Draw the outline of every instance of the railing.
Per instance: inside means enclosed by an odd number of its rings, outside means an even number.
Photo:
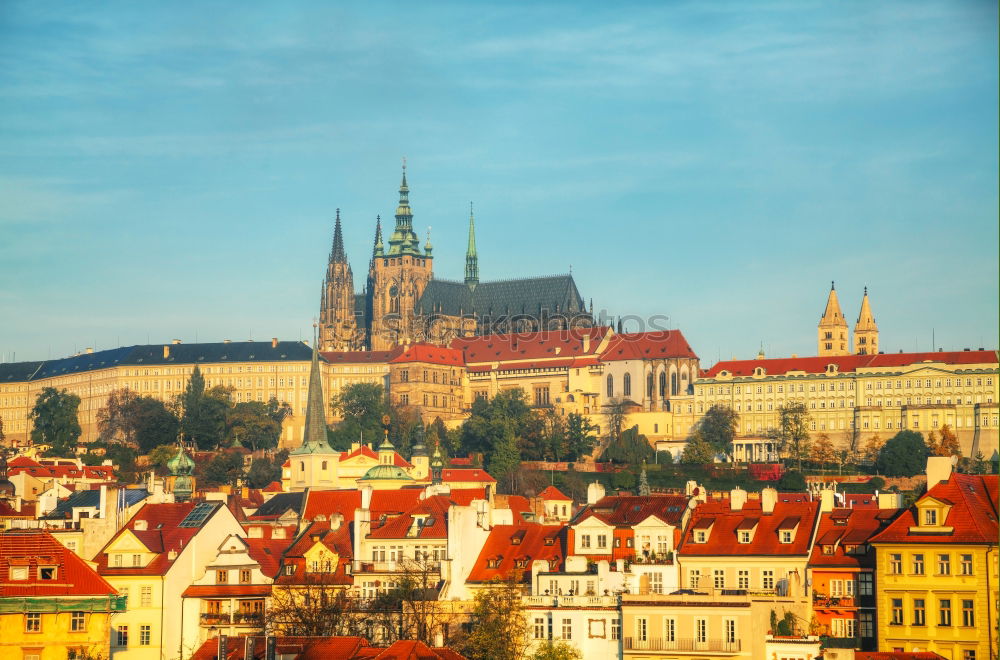
[[[848,596],[836,597],[818,596],[814,593],[813,601],[814,607],[824,608],[825,607],[832,607],[851,608],[856,605],[854,597]]]
[[[560,596],[558,599],[558,605],[566,607],[615,607],[619,604],[616,596],[577,595],[571,596]]]
[[[237,612],[233,614],[233,622],[237,624],[259,626],[263,623],[263,612]]]
[[[658,651],[705,652],[724,653],[737,653],[741,651],[741,640],[728,641],[721,639],[707,639],[703,642],[693,638],[677,638],[673,640],[658,638],[650,638],[643,640],[627,636],[623,641],[625,650]]]
[[[419,572],[425,569],[433,571],[438,571],[443,557],[436,560],[427,560],[427,561],[405,558],[401,560],[389,561],[376,561],[354,560],[352,564],[352,571],[355,573],[374,573],[389,572],[389,573],[406,571]]]
[[[534,596],[522,596],[522,604],[526,606],[531,606],[554,607],[558,605],[558,601],[557,597],[549,595],[538,595]]]
[[[201,625],[214,625],[225,624],[227,625],[231,623],[231,617],[229,613],[201,613]]]
[[[821,637],[821,643],[823,648],[847,649],[861,649],[861,639],[857,637]]]

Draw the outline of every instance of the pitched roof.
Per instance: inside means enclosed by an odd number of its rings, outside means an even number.
[[[8,463],[8,475],[13,476],[23,472],[39,478],[76,479],[95,479],[105,481],[110,481],[114,479],[114,466],[86,466],[78,467],[74,462],[62,462],[48,461],[36,462],[24,457],[18,457]]]
[[[428,282],[416,306],[416,311],[426,315],[435,313],[456,316],[463,314],[474,314],[493,318],[523,314],[540,315],[543,310],[549,314],[577,314],[587,312],[572,275],[550,276],[480,282],[473,288],[462,282],[434,279]]]
[[[846,552],[846,546],[866,544],[872,537],[884,528],[891,518],[877,508],[865,508],[859,509],[839,508],[821,515],[815,541],[808,566],[816,568],[827,567],[871,568],[874,564],[874,553],[850,554]],[[833,554],[827,554],[824,550],[824,546],[833,547]],[[898,510],[891,510],[890,515],[898,513]]]
[[[579,359],[587,356],[596,357],[596,352],[602,339],[612,330],[608,326],[552,331],[542,331],[528,335],[516,334],[496,334],[456,338],[449,344],[453,348],[462,350],[467,364],[543,360],[548,364],[555,360],[564,361],[568,364],[572,363],[574,358]],[[584,350],[584,337],[589,341],[588,351]]]
[[[0,577],[0,598],[31,597],[44,597],[49,598],[117,595],[117,591],[83,560],[56,540],[49,532],[42,530],[8,530],[0,536]],[[28,575],[25,581],[9,579],[11,564],[28,567]],[[41,580],[39,568],[53,565],[57,568],[55,580]]]
[[[321,351],[320,355],[328,364],[359,364],[388,363],[399,351],[398,347],[396,349],[385,351]]]
[[[279,493],[273,496],[265,502],[250,516],[250,520],[276,519],[280,517],[290,510],[297,513],[301,510],[305,493],[301,491],[296,492],[284,493]]]
[[[395,364],[416,362],[452,366],[465,366],[462,350],[422,343],[406,345],[398,355],[391,359],[391,363]]]
[[[676,357],[693,358],[698,358],[679,329],[669,330],[614,334],[609,341],[607,347],[600,353],[601,362],[635,359],[652,359]]]
[[[544,500],[555,501],[572,501],[572,499],[564,494],[557,488],[553,485],[550,485],[538,494],[538,497]]]
[[[945,657],[934,652],[912,652],[890,651],[881,651],[877,652],[869,651],[856,651],[854,656],[855,660],[946,660]]]
[[[476,468],[442,468],[441,478],[443,482],[469,482],[496,483],[496,479],[489,475],[485,470]]]
[[[584,506],[573,519],[572,524],[576,524],[592,516],[597,518],[610,525],[621,527],[631,527],[653,516],[669,524],[676,526],[680,525],[688,500],[687,496],[671,495],[651,495],[647,496],[616,495],[603,497],[594,504]]]
[[[316,521],[310,523],[286,550],[283,557],[283,565],[294,565],[302,569],[294,575],[279,574],[274,581],[279,584],[300,584],[307,582],[348,585],[353,584],[353,579],[347,569],[353,558],[353,549],[350,526],[346,523],[341,524],[335,529],[331,529],[330,521]],[[305,562],[305,553],[316,545],[320,543],[339,557],[338,563],[332,572],[311,573],[306,571]]]
[[[282,637],[276,639],[276,651],[279,656],[293,658],[297,660],[466,660],[463,656],[448,648],[431,648],[421,642],[413,640],[400,640],[387,647],[373,646],[363,637]],[[206,640],[191,656],[191,660],[264,660],[265,649],[264,637],[255,637],[252,658],[246,657],[246,638],[235,636],[228,638],[226,659],[218,659],[218,638]]]
[[[930,498],[948,502],[952,505],[946,518],[941,524],[954,529],[949,533],[911,533],[910,528],[918,525],[916,506],[912,506],[899,516],[882,532],[872,539],[873,544],[890,542],[995,544],[998,534],[998,475],[973,475],[952,473],[947,481],[939,483],[918,499],[918,503]]]
[[[378,460],[379,456],[377,452],[368,445],[362,445],[355,449],[341,452],[339,460],[343,462],[359,457],[366,457],[374,460]],[[402,457],[398,452],[394,452],[393,459],[393,465],[397,467],[408,468],[413,468],[412,464]]]
[[[552,570],[556,570],[562,563],[566,555],[566,527],[562,525],[544,525],[536,523],[524,523],[512,525],[496,525],[490,532],[468,576],[468,582],[487,582],[495,578],[500,579],[523,572],[522,579],[530,578],[532,560],[546,560],[552,564]],[[495,568],[490,566],[491,561],[497,561]],[[518,566],[519,561],[525,565]]]
[[[251,558],[259,563],[263,574],[268,577],[273,578],[277,576],[280,566],[282,556],[290,547],[294,539],[290,538],[282,539],[266,538],[245,538],[248,548],[248,553]]]
[[[753,375],[756,368],[763,367],[767,375],[782,375],[792,371],[801,371],[807,373],[825,373],[828,364],[835,364],[839,372],[854,372],[862,368],[895,368],[919,364],[924,362],[957,365],[998,364],[997,352],[993,350],[983,351],[961,351],[910,353],[890,353],[871,355],[857,355],[781,358],[757,360],[734,360],[718,362],[705,372],[704,377],[709,378],[717,377],[723,370],[736,377]]]
[[[740,511],[731,511],[729,499],[714,499],[699,503],[693,511],[692,516],[678,549],[680,556],[805,556],[809,554],[813,535],[819,512],[819,501],[808,501],[805,495],[792,493],[780,493],[771,514],[762,513],[761,500],[748,500]],[[738,543],[736,530],[748,519],[757,520],[750,543]],[[788,526],[795,517],[799,519],[792,543],[780,543],[778,529]],[[705,529],[708,522],[712,525],[705,543],[693,543],[694,529]]]
[[[55,508],[41,518],[50,520],[65,519],[72,518],[73,508],[100,508],[100,489],[80,490],[73,493],[66,498],[58,502]],[[119,503],[123,503],[126,509],[148,497],[150,493],[144,488],[128,488],[118,491]],[[109,490],[108,497],[112,499],[116,495]],[[112,506],[114,502],[108,502]]]
[[[314,520],[321,515],[328,518],[334,514],[343,515],[346,522],[353,520],[355,510],[361,506],[361,491],[357,489],[338,489],[321,491],[309,491],[304,505],[303,516],[304,520]],[[424,489],[416,488],[394,490],[373,490],[370,507],[372,517],[393,513],[400,514],[412,507],[420,498]]]

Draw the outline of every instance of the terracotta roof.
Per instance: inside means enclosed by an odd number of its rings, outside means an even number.
[[[475,468],[446,468],[442,470],[442,482],[469,482],[496,483],[496,480],[483,469]]]
[[[952,505],[942,525],[954,528],[951,533],[910,533],[909,528],[918,524],[916,507],[912,506],[896,519],[882,532],[872,539],[872,543],[899,542],[932,543],[980,543],[995,544],[998,536],[998,475],[972,475],[953,473],[947,481],[935,485],[917,501],[932,498],[948,502]]]
[[[849,509],[841,508],[821,515],[816,537],[809,563],[809,567],[831,567],[870,568],[874,566],[874,552],[858,554],[844,552],[847,545],[860,546],[867,543],[875,534],[884,529],[890,518],[879,514],[883,512],[876,508]],[[833,554],[825,554],[823,546],[833,546]]]
[[[943,656],[933,652],[910,652],[890,651],[872,652],[856,651],[854,656],[855,660],[948,660]]]
[[[467,364],[484,363],[560,359],[594,355],[602,339],[612,330],[608,327],[573,328],[569,330],[545,331],[520,334],[498,334],[456,338],[449,344],[452,348],[462,350]],[[584,337],[589,337],[590,345],[588,351],[584,351]]]
[[[112,596],[118,592],[83,560],[56,540],[49,532],[42,530],[8,530],[0,536],[0,577],[0,598],[31,597],[67,597]],[[27,580],[10,580],[10,568],[11,564],[28,567]],[[39,567],[53,566],[57,568],[55,580],[40,580]]]
[[[365,660],[463,660],[463,656],[449,649],[432,648],[418,640],[398,640],[386,648],[374,647],[361,648],[352,659]]]
[[[804,556],[809,554],[814,531],[819,513],[819,501],[809,501],[802,495],[790,493],[779,493],[772,514],[763,514],[760,500],[748,500],[740,511],[731,511],[729,499],[701,501],[693,511],[690,523],[683,536],[677,552],[682,556]],[[758,519],[750,543],[737,543],[737,530],[747,519]],[[693,543],[694,531],[706,519],[713,519],[706,543]],[[779,527],[789,528],[796,525],[792,543],[780,543],[778,531]]]
[[[472,500],[479,499],[486,499],[485,487],[475,488],[453,489],[446,495],[457,505],[467,506]]]
[[[985,351],[962,351],[907,353],[893,353],[873,355],[856,355],[784,358],[757,360],[735,360],[718,362],[705,372],[704,377],[713,378],[723,371],[727,371],[731,376],[751,376],[757,367],[763,367],[768,375],[781,375],[793,371],[802,371],[806,373],[825,373],[828,364],[836,364],[839,372],[853,372],[860,368],[896,368],[926,362],[965,365],[998,363],[997,352],[992,350]]]
[[[680,330],[669,330],[616,334],[612,336],[605,350],[600,353],[600,360],[604,362],[634,359],[655,359],[671,357],[698,358]]]
[[[538,494],[538,497],[544,500],[555,501],[572,501],[572,499],[564,494],[552,484],[544,489],[541,493]]]
[[[326,584],[353,584],[353,579],[347,571],[347,567],[353,559],[353,547],[351,536],[350,525],[346,523],[340,525],[337,529],[331,530],[329,520],[310,523],[287,550],[283,558],[283,565],[293,565],[297,567],[296,574],[292,575],[280,574],[274,581],[279,584],[300,584],[310,581]],[[339,563],[332,573],[306,573],[305,553],[318,542],[322,543],[325,547],[339,556]]]
[[[21,473],[26,473],[37,478],[78,479],[96,479],[104,481],[114,479],[114,466],[86,466],[78,467],[75,463],[69,462],[65,463],[61,462],[47,461],[37,462],[25,457],[18,457],[8,463],[8,476],[14,476]]]
[[[437,346],[429,344],[412,344],[404,347],[400,354],[391,360],[393,364],[414,362],[453,366],[464,366],[465,362],[461,349]]]
[[[373,459],[378,460],[378,453],[367,445],[361,445],[357,449],[341,452],[339,460],[342,462],[361,456],[367,457]],[[398,452],[394,452],[393,461],[393,465],[404,468],[413,468],[412,464],[404,459]]]
[[[265,487],[262,491],[266,493],[276,492],[282,492],[283,490],[282,486],[280,481],[273,481]]]
[[[353,521],[355,509],[361,506],[361,491],[357,489],[339,489],[323,491],[309,491],[306,498],[303,515],[304,520],[314,520],[319,514],[328,517],[337,513],[343,515],[345,523]],[[398,490],[373,490],[370,508],[373,519],[384,513],[396,513],[400,514],[409,509],[420,499],[423,489],[402,489]]]
[[[367,364],[376,363],[388,363],[397,352],[399,351],[395,349],[388,351],[320,351],[319,354],[327,363],[334,364],[346,364],[363,363]]]
[[[400,640],[387,647],[371,646],[367,639],[360,637],[278,637],[276,641],[276,651],[279,656],[290,657],[296,660],[466,660],[463,656],[450,649],[429,647],[421,642],[412,640]],[[246,637],[228,637],[228,651],[225,660],[264,660],[265,644],[263,635],[253,638],[254,648],[252,659],[245,656]],[[190,656],[190,660],[218,660],[218,638],[213,638],[206,641]]]
[[[248,555],[260,564],[262,573],[269,578],[275,578],[280,568],[281,557],[289,548],[294,540],[290,534],[290,538],[282,539],[248,538],[244,539],[249,546]]]
[[[531,503],[526,497],[517,495],[508,495],[507,500],[508,508],[513,512],[513,519],[515,523],[524,523],[528,522],[523,515],[529,513],[535,513]]]
[[[546,560],[550,562],[552,570],[558,570],[562,565],[566,552],[566,527],[562,525],[543,525],[536,523],[526,523],[513,525],[498,525],[493,527],[468,577],[468,582],[487,582],[495,578],[501,579],[522,571],[522,579],[530,579],[531,562],[535,560]],[[498,560],[497,567],[491,567],[490,562]],[[524,566],[518,566],[519,561],[523,562]]]
[[[573,519],[573,525],[593,516],[610,525],[630,527],[654,515],[665,522],[675,526],[680,525],[688,500],[686,496],[671,495],[628,496],[619,495],[602,497],[596,504],[584,506]]]

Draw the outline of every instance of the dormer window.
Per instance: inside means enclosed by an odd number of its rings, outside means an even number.
[[[750,530],[739,530],[738,537],[739,543],[744,544],[749,544],[752,539],[752,535]]]
[[[714,518],[702,518],[694,524],[693,528],[692,543],[707,543],[711,529],[714,524]]]
[[[20,581],[28,579],[28,566],[11,566],[9,574],[12,581]]]
[[[780,530],[779,537],[780,535],[780,542],[784,544],[789,544],[793,542],[794,535],[792,530]]]
[[[795,538],[795,533],[800,522],[800,518],[796,516],[789,516],[782,521],[778,526],[778,532],[779,542],[783,544],[792,544]]]
[[[827,555],[833,555],[835,552],[835,545],[822,545],[822,554]]]
[[[707,530],[695,530],[694,535],[694,543],[706,543],[707,541],[708,534]]]
[[[501,561],[501,557],[495,557],[488,559],[487,563],[487,567],[491,569],[498,569]]]
[[[57,573],[57,566],[39,566],[39,580],[48,581],[52,581],[56,579]]]
[[[924,517],[923,524],[926,526],[934,526],[938,525],[937,518],[938,511],[935,509],[925,509],[923,513]]]
[[[748,544],[752,542],[758,521],[756,518],[746,518],[737,527],[737,538],[739,543],[744,544]]]

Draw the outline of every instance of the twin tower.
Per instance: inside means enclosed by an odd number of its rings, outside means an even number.
[[[831,288],[823,315],[818,325],[818,356],[863,355],[878,355],[878,329],[873,316],[866,287],[864,293],[858,318],[854,328],[853,347],[851,347],[848,325],[840,307],[834,284],[831,281]]]

